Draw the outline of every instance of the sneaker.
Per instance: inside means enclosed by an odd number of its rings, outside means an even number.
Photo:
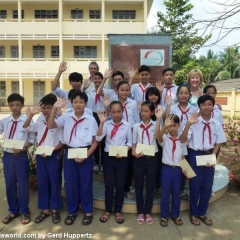
[[[103,174],[103,165],[100,165],[99,170],[99,174]]]
[[[93,168],[93,172],[97,173],[98,171],[99,173],[99,167],[96,163]]]

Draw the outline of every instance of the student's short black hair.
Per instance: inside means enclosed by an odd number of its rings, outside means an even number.
[[[143,106],[145,105],[148,106],[151,111],[154,112],[155,111],[155,107],[153,103],[150,101],[145,101],[140,105]]]
[[[123,106],[121,102],[119,101],[112,101],[109,106],[110,111],[112,107],[112,106],[118,104],[116,105],[120,105],[120,106],[123,111]]]
[[[12,93],[14,94],[10,94],[7,99],[7,102],[10,103],[14,101],[20,101],[23,106],[24,104],[24,99],[25,101],[24,96],[23,98],[20,94],[16,93]]]
[[[149,96],[150,94],[154,94],[154,95],[158,96],[158,101],[156,103],[157,105],[160,104],[161,99],[161,95],[159,90],[157,89],[159,88],[153,87],[149,87],[146,92],[146,100],[149,100]]]
[[[188,89],[189,93],[189,97],[188,102],[191,97],[191,91],[189,85],[186,83],[184,83],[178,87],[176,95],[178,96],[179,92],[181,89],[181,88],[186,87]]]
[[[99,64],[98,66],[97,62],[94,61],[89,64],[89,68],[90,70],[90,65],[95,65],[97,67],[97,71],[99,71]]]
[[[209,89],[213,88],[216,94],[217,92],[217,90],[215,86],[213,85],[208,85],[204,87],[203,92],[205,95],[208,90]]]
[[[46,95],[39,101],[44,105],[49,105],[53,106],[54,104],[57,100],[57,97],[53,94],[51,93]]]
[[[99,76],[103,81],[103,74],[100,72],[95,72],[93,76]]]
[[[71,96],[74,92],[79,91],[81,90],[77,89],[71,89],[68,93],[68,98],[70,101],[71,97]]]
[[[174,75],[175,73],[174,69],[169,67],[170,68],[165,68],[162,73],[163,77],[164,76],[166,72],[170,71],[173,72]]]
[[[120,71],[116,71],[112,74],[112,78],[113,78],[118,75],[119,75],[123,78],[121,79],[124,79],[124,74]]]
[[[129,86],[130,89],[130,86],[128,82],[124,80],[122,81],[120,81],[117,85],[116,89],[119,90],[120,86],[126,84]]]
[[[83,77],[82,74],[81,74],[77,72],[72,72],[69,76],[69,82],[82,82],[83,81]]]
[[[180,124],[180,120],[178,116],[174,114],[170,114],[170,116],[174,116],[173,117],[172,121],[173,119],[173,123],[178,124]]]
[[[147,72],[151,73],[151,68],[150,67],[145,65],[141,65],[138,69],[138,73],[140,73],[144,71],[148,71]]]
[[[197,103],[198,103],[198,107],[200,107],[201,104],[206,102],[207,101],[211,101],[213,103],[213,107],[215,105],[215,101],[213,97],[209,95],[204,95],[200,96]]]
[[[75,89],[75,91],[73,91],[70,95],[70,101],[72,102],[75,98],[79,97],[79,98],[84,100],[86,104],[88,100],[88,97],[86,93],[79,91],[81,90]]]

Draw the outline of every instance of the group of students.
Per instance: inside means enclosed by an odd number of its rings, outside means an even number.
[[[35,219],[35,223],[40,223],[46,218],[52,215],[52,222],[57,225],[61,220],[59,211],[62,207],[61,186],[61,175],[62,167],[59,158],[59,150],[64,148],[64,161],[63,165],[68,215],[65,220],[65,225],[72,225],[77,217],[80,203],[84,214],[82,221],[82,225],[90,225],[93,219],[93,162],[102,167],[105,185],[105,202],[106,210],[99,220],[103,223],[107,222],[113,211],[115,212],[115,219],[118,224],[125,222],[122,212],[124,196],[131,197],[129,188],[134,178],[135,194],[138,214],[137,219],[137,224],[153,224],[151,213],[155,193],[161,193],[161,211],[160,224],[164,227],[168,226],[170,195],[172,196],[171,205],[171,217],[176,225],[181,226],[183,222],[180,217],[181,196],[185,197],[184,188],[186,173],[182,173],[179,163],[182,159],[186,158],[197,176],[189,179],[190,199],[190,222],[195,225],[200,225],[200,220],[209,226],[213,224],[212,220],[206,215],[209,200],[211,196],[214,174],[214,166],[210,165],[202,166],[196,166],[196,156],[219,153],[220,144],[226,141],[222,125],[221,107],[215,104],[216,88],[212,85],[205,86],[202,94],[200,86],[203,79],[200,70],[194,70],[189,73],[188,84],[177,86],[173,83],[175,71],[171,68],[163,69],[163,77],[161,82],[157,82],[155,87],[150,84],[151,72],[150,67],[143,65],[139,67],[138,72],[140,83],[131,84],[135,74],[132,68],[129,69],[129,81],[125,81],[123,73],[119,71],[115,72],[108,68],[103,76],[99,71],[98,65],[94,62],[89,65],[90,78],[82,84],[82,74],[74,72],[68,76],[73,89],[68,92],[58,88],[60,75],[66,70],[66,63],[61,63],[57,74],[52,85],[54,92],[62,99],[58,100],[55,95],[49,94],[44,97],[28,111],[27,116],[21,113],[24,102],[24,98],[18,94],[12,94],[8,97],[7,101],[12,114],[8,117],[0,120],[0,133],[4,133],[4,139],[12,139],[25,140],[24,149],[4,149],[3,164],[6,183],[7,200],[10,214],[1,221],[6,225],[21,214],[22,225],[30,222],[29,199],[27,187],[28,181],[29,166],[26,152],[28,147],[37,142],[38,146],[53,146],[54,150],[51,156],[37,155],[38,201],[38,208],[43,211]],[[128,146],[128,157],[117,156],[109,156],[109,146]],[[80,158],[68,159],[68,151],[72,148],[87,148],[87,158]],[[155,156],[148,156],[141,152],[137,152],[137,144],[155,145]],[[112,76],[114,89],[103,88],[106,80]],[[67,106],[66,113],[59,117],[56,111]],[[33,115],[42,113],[36,122],[32,121]],[[146,187],[146,194],[143,194],[144,182]]]

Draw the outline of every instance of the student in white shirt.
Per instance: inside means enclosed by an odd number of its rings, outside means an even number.
[[[97,141],[101,141],[105,135],[106,137],[106,142],[104,152],[104,171],[105,193],[105,201],[106,211],[100,218],[100,222],[105,223],[108,219],[112,211],[113,205],[114,207],[116,223],[121,224],[124,222],[124,218],[121,213],[124,200],[124,188],[126,179],[128,164],[128,158],[119,155],[113,156],[109,156],[109,146],[127,146],[129,151],[132,145],[132,138],[131,125],[122,118],[123,110],[122,104],[118,101],[112,101],[109,107],[110,109],[111,120],[106,121],[107,118],[103,111],[98,113],[100,123],[96,138]],[[114,188],[116,189],[115,198],[114,197]]]
[[[161,145],[158,144],[158,141],[157,143],[158,149],[157,158],[158,164],[157,168],[156,185],[155,198],[160,199],[161,197],[161,188],[160,190],[161,184],[161,177],[162,159],[162,149]],[[151,101],[154,105],[155,109],[157,109],[159,105],[160,107],[161,95],[159,89],[156,87],[149,87],[146,92],[146,101]],[[152,116],[152,120],[155,121],[156,121],[156,119],[155,112]]]
[[[55,116],[57,109],[64,107],[68,100],[64,99],[56,102],[53,107],[48,122],[48,128],[51,129],[59,127],[63,127],[63,140],[65,144],[64,164],[64,173],[66,192],[66,201],[69,214],[65,220],[65,225],[72,225],[74,222],[79,210],[79,202],[81,201],[83,213],[84,211],[84,216],[82,222],[83,225],[87,225],[91,224],[93,217],[92,211],[93,207],[93,162],[92,155],[98,144],[96,140],[97,124],[95,119],[91,116],[84,112],[88,98],[86,94],[79,91],[77,91],[71,95],[71,102],[74,109],[72,113],[63,115],[56,120],[55,121]],[[70,148],[87,148],[87,158],[80,158],[68,159],[68,152]]]
[[[7,99],[8,105],[11,111],[11,115],[7,117],[0,120],[0,134],[4,133],[4,140],[9,139],[20,140],[24,140],[24,145],[23,149],[18,149],[4,148],[3,159],[3,166],[6,188],[6,194],[8,205],[8,210],[11,213],[2,220],[3,224],[8,224],[13,220],[21,215],[21,223],[24,225],[30,223],[29,198],[28,182],[29,178],[29,162],[27,153],[27,149],[35,142],[35,133],[30,133],[24,132],[22,127],[25,122],[27,118],[21,111],[24,105],[24,99],[20,94],[14,93],[9,95]]]
[[[199,110],[188,102],[190,98],[191,94],[191,92],[189,86],[186,84],[182,84],[184,85],[179,86],[177,90],[177,94],[178,102],[170,106],[170,110],[169,108],[169,104],[166,111],[166,115],[170,114],[173,114],[178,116],[180,120],[180,126],[178,130],[178,134],[181,134],[186,123],[187,123],[188,119],[192,114],[197,112]],[[188,200],[188,196],[186,192],[184,190],[185,184],[185,180],[186,178],[184,174],[182,174],[182,178],[181,195],[181,199],[185,201],[186,201]]]
[[[141,106],[141,114],[142,122],[138,123],[133,126],[133,138],[132,153],[135,158],[134,161],[134,180],[136,197],[137,209],[138,214],[137,221],[138,224],[143,224],[145,220],[147,224],[153,224],[153,219],[151,215],[151,211],[153,204],[154,195],[156,179],[157,167],[157,160],[156,156],[147,156],[142,153],[136,152],[136,148],[138,143],[140,144],[151,145],[155,146],[155,153],[159,152],[158,151],[156,140],[155,136],[156,122],[151,120],[151,116],[153,115],[155,111],[154,104],[149,101],[144,101]],[[145,180],[144,176],[146,176],[146,196],[144,200],[143,193],[143,189]]]
[[[52,83],[52,89],[53,93],[57,95],[60,98],[67,98],[68,96],[68,92],[70,91],[66,91],[62,89],[59,87],[60,83],[59,80],[63,72],[67,70],[67,63],[65,62],[61,62],[59,67],[58,72],[55,77],[53,82]],[[72,89],[76,89],[80,90],[82,85],[83,78],[82,74],[81,74],[77,72],[72,72],[68,77],[70,85],[72,86]],[[66,106],[68,108],[72,107],[71,106],[71,102],[68,102]]]
[[[51,215],[50,207],[52,210],[52,222],[55,224],[59,223],[61,219],[59,211],[57,211],[63,207],[61,192],[61,163],[59,159],[58,153],[60,149],[65,145],[61,143],[62,139],[62,128],[48,129],[47,122],[54,104],[58,100],[54,94],[48,94],[41,99],[39,104],[32,107],[28,114],[28,118],[27,119],[23,126],[24,131],[37,133],[37,140],[38,146],[51,146],[55,148],[51,156],[47,156],[44,154],[40,155],[36,155],[37,172],[38,186],[38,208],[42,210],[39,216],[35,218],[35,223],[39,223]],[[44,117],[45,118],[31,124],[33,116],[41,111]]]
[[[181,187],[182,174],[182,170],[178,163],[182,160],[187,153],[187,149],[185,143],[181,143],[179,139],[179,135],[178,130],[180,126],[180,118],[176,115],[167,115],[164,125],[160,131],[160,120],[162,116],[163,112],[162,108],[156,110],[157,122],[156,130],[158,128],[157,135],[157,139],[160,143],[163,149],[161,180],[162,197],[161,200],[161,216],[160,225],[164,227],[168,227],[168,220],[170,213],[169,205],[170,203],[170,195],[172,196],[171,207],[171,217],[174,222],[177,226],[183,225],[183,221],[181,220],[180,215],[181,199],[179,194]],[[167,129],[168,134],[164,134]]]
[[[162,73],[164,81],[164,85],[162,89],[161,96],[162,96],[161,101],[161,106],[165,107],[165,109],[167,105],[166,103],[166,99],[165,101],[166,96],[170,96],[172,99],[172,103],[176,103],[177,101],[177,92],[178,86],[173,83],[175,72],[172,68],[165,68]]]
[[[126,81],[120,81],[117,85],[116,89],[118,94],[118,100],[122,103],[123,107],[123,113],[122,115],[124,120],[128,122],[130,124],[131,128],[132,129],[134,125],[135,124],[140,122],[140,117],[139,110],[137,104],[137,102],[132,99],[128,97],[130,93],[130,86],[128,82]],[[132,183],[133,173],[133,161],[134,157],[132,156],[132,152],[133,151],[129,150],[128,155],[128,167],[126,179],[125,190],[125,195],[129,200],[133,200],[134,199],[134,195],[130,192],[130,187]]]
[[[197,166],[196,161],[196,156],[206,155],[211,154],[217,154],[220,148],[220,144],[225,142],[226,138],[222,127],[219,121],[211,117],[211,115],[215,102],[215,101],[210,95],[204,95],[198,98],[198,105],[201,113],[195,113],[189,118],[187,123],[180,137],[180,141],[183,143],[189,140],[188,149],[188,160],[190,165],[196,174],[197,176],[193,178],[189,179],[190,199],[190,221],[193,225],[198,226],[200,225],[200,220],[205,224],[209,226],[213,226],[213,222],[206,214],[208,207],[209,201],[211,197],[214,175],[214,166],[209,164],[209,163],[204,166]]]
[[[150,67],[145,65],[141,65],[138,70],[139,77],[140,79],[140,83],[136,84],[133,84],[131,87],[131,95],[133,99],[137,102],[140,101],[140,102],[144,102],[145,100],[145,95],[148,88],[153,86],[149,83],[151,76],[151,69]]]
[[[212,113],[211,117],[219,121],[222,125],[223,126],[224,126],[224,122],[222,117],[222,113],[221,111],[222,109],[220,105],[216,104],[215,103]],[[213,85],[206,85],[208,86],[204,87],[203,92],[205,95],[209,95],[213,97],[215,99],[217,94],[217,90],[215,86]]]

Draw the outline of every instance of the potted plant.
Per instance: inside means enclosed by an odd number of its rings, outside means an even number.
[[[36,157],[35,153],[37,146],[37,144],[35,144],[30,147],[29,147],[27,152],[29,161],[29,189],[33,190],[37,190],[37,176],[36,161]]]
[[[235,149],[235,156],[232,156],[234,157],[228,159],[228,161],[230,164],[236,166],[231,170],[229,172],[229,178],[235,182],[236,186],[240,188],[240,154],[238,150],[239,149]]]

